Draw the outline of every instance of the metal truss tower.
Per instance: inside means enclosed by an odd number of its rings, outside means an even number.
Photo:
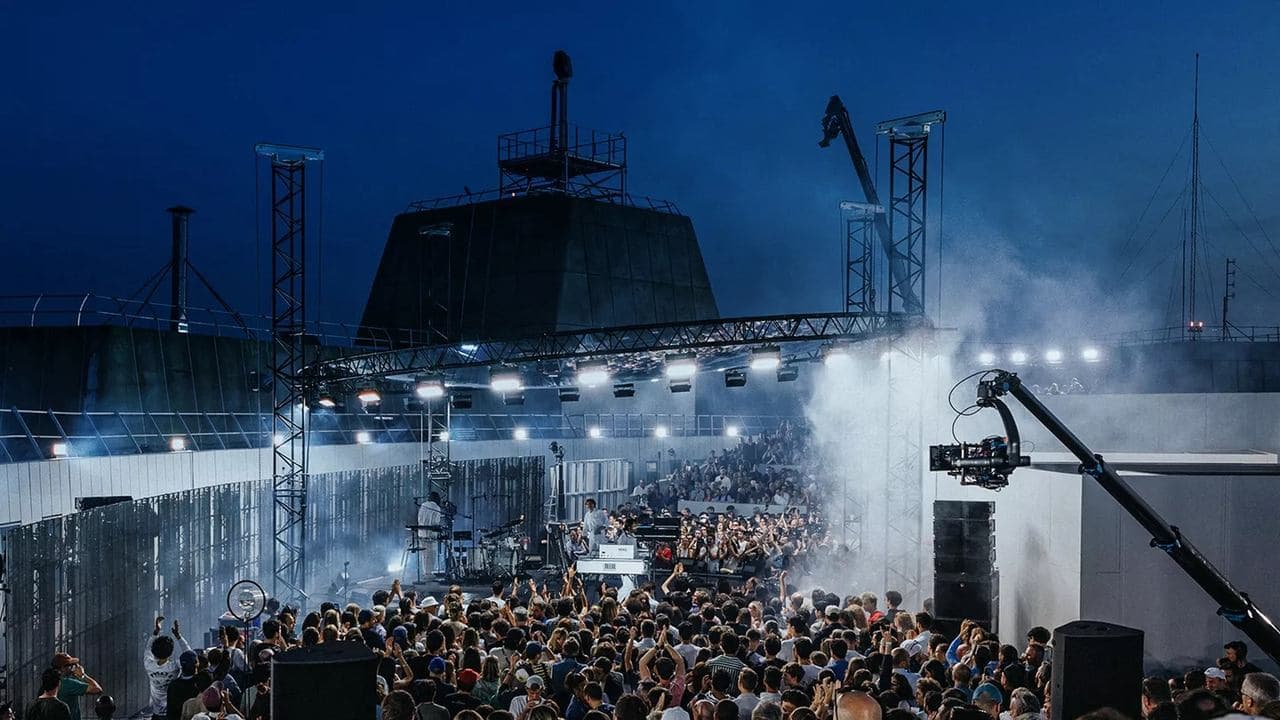
[[[924,312],[925,284],[926,280],[925,263],[928,199],[928,142],[932,125],[945,123],[945,112],[934,111],[878,123],[876,133],[888,135],[890,156],[889,225],[894,257],[906,270],[901,277],[889,276],[888,311]],[[919,298],[918,306],[912,307],[909,298]]]
[[[884,547],[885,565],[885,588],[901,591],[907,607],[919,607],[925,598],[921,586],[922,569],[923,491],[923,409],[925,402],[925,370],[928,341],[921,333],[910,333],[891,340],[887,352],[887,415],[885,527]]]
[[[272,379],[273,415],[271,441],[273,452],[273,520],[272,527],[273,595],[280,599],[299,603],[306,599],[305,556],[308,463],[307,412],[302,374],[305,368],[306,277],[307,163],[324,161],[322,150],[259,143],[254,149],[257,155],[268,159],[270,184]]]
[[[883,206],[866,203],[845,201],[840,203],[842,214],[844,237],[843,247],[845,268],[843,294],[844,311],[848,313],[861,312],[874,312],[876,303],[875,270],[873,248],[875,240],[875,224],[878,215],[884,215]]]

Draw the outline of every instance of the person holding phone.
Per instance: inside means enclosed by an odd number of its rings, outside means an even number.
[[[79,659],[64,652],[54,654],[52,661],[52,667],[60,672],[62,678],[58,689],[57,698],[67,705],[73,720],[81,720],[81,698],[86,695],[97,695],[102,693],[102,688],[92,677],[88,676]]]

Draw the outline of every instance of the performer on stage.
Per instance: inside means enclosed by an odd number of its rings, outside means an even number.
[[[597,508],[596,500],[589,498],[584,501],[583,529],[590,551],[597,552],[599,544],[606,540],[605,533],[609,525],[609,517],[607,511]]]
[[[447,546],[444,529],[436,531],[419,529],[419,538],[423,545],[430,540],[435,542],[435,551],[432,555],[432,565],[426,572],[438,574],[446,571],[446,562],[445,557]],[[419,505],[417,523],[421,526],[433,526],[440,527],[443,519],[443,510],[439,493],[435,491],[431,491],[426,499]]]

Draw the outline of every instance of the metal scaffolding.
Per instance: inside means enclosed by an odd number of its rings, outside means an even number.
[[[919,607],[924,599],[921,584],[922,513],[923,505],[923,410],[927,338],[918,333],[890,340],[887,353],[887,414],[885,526],[884,548],[885,566],[885,587],[901,592],[908,607]]]
[[[308,433],[302,373],[305,367],[307,178],[308,162],[323,162],[323,152],[315,149],[261,144],[254,147],[257,155],[269,161],[272,290],[271,294],[272,380],[273,415],[272,422],[273,470],[272,557],[274,596],[299,602],[305,599],[305,548],[308,470]]]
[[[893,258],[901,263],[905,272],[900,276],[890,275],[887,310],[924,313],[925,281],[925,263],[928,199],[928,141],[932,126],[945,123],[945,112],[934,111],[882,122],[877,125],[877,134],[888,134],[890,160],[889,221]]]
[[[878,215],[883,215],[884,209],[881,205],[846,201],[841,203],[843,231],[844,271],[843,300],[845,312],[854,313],[874,312],[876,303],[875,269],[873,247],[875,240],[875,224]]]

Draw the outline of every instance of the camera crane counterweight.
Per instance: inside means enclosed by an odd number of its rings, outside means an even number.
[[[1257,607],[1246,593],[1239,590],[1187,539],[1148,504],[1099,454],[1095,454],[1028,389],[1016,374],[1002,370],[991,370],[979,381],[976,404],[979,408],[994,407],[999,411],[1005,428],[1006,438],[988,438],[980,443],[930,447],[930,469],[960,477],[963,484],[975,484],[992,490],[1007,486],[1009,476],[1016,468],[1029,465],[1030,458],[1021,454],[1018,430],[1011,413],[1000,397],[1007,394],[1015,398],[1060,442],[1081,461],[1079,472],[1091,477],[1152,535],[1151,545],[1164,551],[1220,606],[1217,612],[1242,631],[1276,662],[1280,662],[1280,632],[1270,618]]]

